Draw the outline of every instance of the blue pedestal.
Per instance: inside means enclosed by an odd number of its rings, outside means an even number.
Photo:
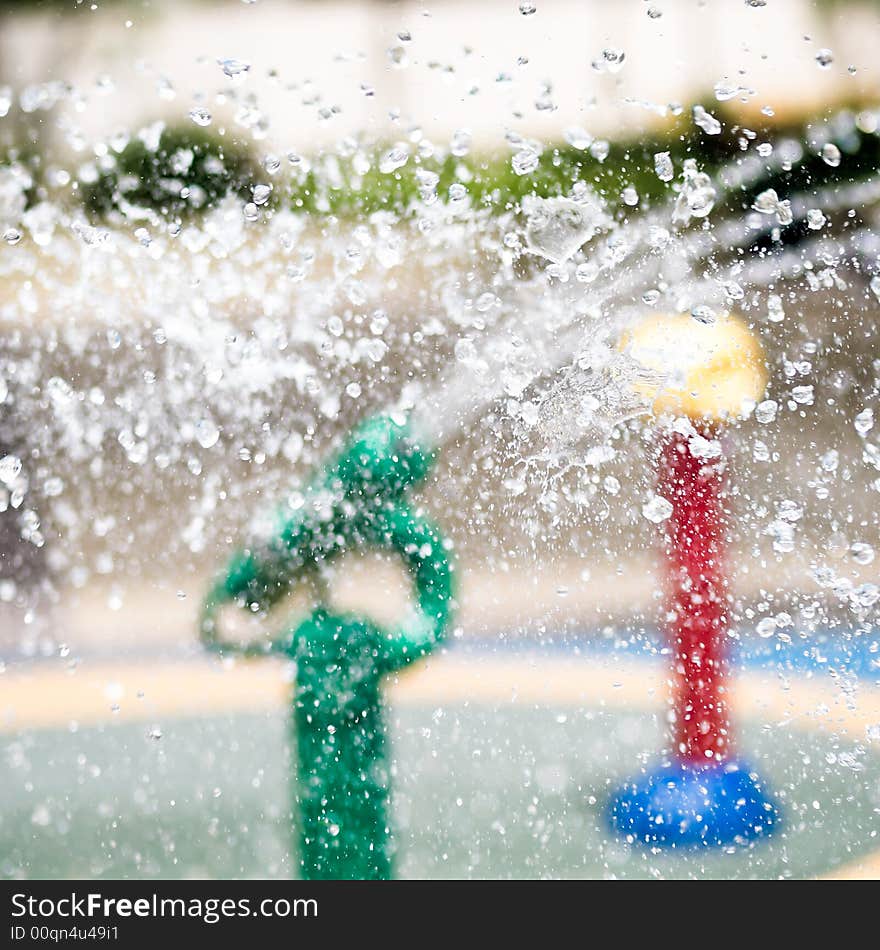
[[[674,761],[665,764],[625,785],[610,804],[609,817],[615,831],[645,844],[676,847],[714,847],[749,841],[769,835],[779,823],[779,809],[743,762],[729,762],[704,765]]]

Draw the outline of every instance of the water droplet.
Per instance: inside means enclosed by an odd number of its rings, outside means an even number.
[[[205,107],[195,107],[189,111],[189,118],[197,125],[202,127],[206,127],[210,125],[212,121],[212,115]]]
[[[394,69],[404,69],[408,64],[408,56],[405,47],[401,45],[397,45],[389,48],[387,51],[387,55],[389,62]]]
[[[571,127],[565,130],[564,135],[566,142],[575,148],[586,152],[594,141],[594,137],[590,133],[579,127]]]
[[[780,199],[775,189],[770,188],[759,194],[752,205],[753,209],[762,214],[768,215],[775,214],[780,225],[784,226],[792,223],[793,215],[789,199]]]
[[[768,318],[771,322],[778,323],[784,321],[785,314],[782,300],[780,296],[772,293],[768,298]]]
[[[667,246],[672,239],[672,236],[668,229],[655,225],[649,226],[648,240],[651,247],[659,249]]]
[[[366,355],[371,362],[376,363],[382,362],[388,350],[388,346],[382,339],[370,339],[364,345],[364,351]]]
[[[822,48],[816,54],[815,59],[819,66],[824,69],[828,69],[833,62],[833,54],[831,50],[826,48]]]
[[[657,177],[662,181],[667,182],[672,180],[674,176],[674,169],[672,160],[669,152],[659,152],[654,155],[654,167]]]
[[[734,98],[740,92],[740,86],[736,83],[727,80],[716,82],[714,88],[715,96],[718,101],[727,101]]]
[[[872,430],[874,423],[874,416],[872,408],[868,407],[857,414],[854,421],[855,429],[860,436],[864,437]]]
[[[536,5],[530,0],[522,0],[519,4],[519,12],[524,16],[529,16],[534,14],[537,9]]]
[[[742,300],[745,295],[745,290],[738,282],[731,280],[726,281],[722,281],[721,285],[727,298],[732,301]]]
[[[682,177],[683,181],[673,214],[673,223],[687,223],[692,218],[702,218],[707,216],[714,206],[716,191],[710,178],[706,173],[698,171],[695,159],[686,159],[683,166]]]
[[[8,487],[13,485],[22,470],[22,462],[20,458],[14,455],[5,455],[0,461],[0,481]]]
[[[379,164],[379,171],[384,174],[388,174],[393,172],[407,164],[409,157],[409,151],[405,147],[395,146],[385,153],[381,158]]]
[[[64,487],[64,483],[62,479],[58,477],[51,477],[46,480],[44,484],[44,492],[47,497],[56,497],[63,493]]]
[[[776,417],[778,409],[778,404],[775,400],[767,399],[758,404],[755,410],[755,417],[758,422],[762,424],[768,424],[773,422]]]
[[[819,209],[808,209],[807,214],[807,223],[809,228],[813,230],[821,230],[824,226],[827,220],[823,212]]]
[[[705,132],[710,135],[718,135],[721,131],[721,124],[712,114],[707,112],[702,105],[694,105],[692,112],[694,123]]]
[[[606,218],[599,198],[591,193],[585,193],[583,202],[577,202],[564,198],[541,199],[530,196],[523,200],[523,210],[527,217],[525,233],[527,246],[533,252],[555,263],[563,263],[570,258],[606,224]]]
[[[839,148],[833,143],[828,143],[823,146],[820,153],[824,162],[831,167],[838,167],[841,163],[841,153]]]
[[[775,617],[765,617],[760,620],[756,626],[756,631],[759,637],[766,639],[775,636],[777,629],[777,623]]]
[[[472,136],[469,130],[463,129],[455,130],[450,142],[450,153],[457,157],[464,157],[470,152],[472,141]]]
[[[460,182],[456,182],[451,184],[448,190],[448,194],[449,202],[452,204],[460,203],[461,204],[465,203],[468,197],[468,192],[466,186]]]
[[[779,199],[775,189],[767,189],[756,197],[752,207],[761,214],[771,214],[775,213],[778,207]]]
[[[423,168],[416,169],[416,179],[418,184],[420,197],[428,204],[435,202],[437,198],[437,189],[440,179],[439,174]]]
[[[244,78],[251,68],[249,63],[233,58],[221,58],[216,61],[226,76],[233,80]]]
[[[838,469],[839,463],[839,454],[837,450],[832,449],[822,454],[820,458],[820,465],[824,472],[833,473]]]
[[[478,297],[475,303],[475,309],[481,313],[485,313],[492,309],[497,304],[498,300],[497,296],[491,292],[485,292]]]
[[[790,394],[795,403],[802,405],[812,405],[814,400],[814,393],[812,385],[794,386]]]
[[[610,143],[606,140],[595,140],[590,146],[589,150],[591,155],[601,163],[604,162],[610,153]]]
[[[537,169],[539,162],[539,156],[536,150],[531,147],[526,147],[515,153],[511,160],[511,164],[514,172],[518,175],[524,175],[529,174]]]
[[[624,49],[610,47],[603,50],[599,59],[593,62],[593,67],[598,71],[606,71],[613,74],[619,72],[623,67],[626,57]]]
[[[691,316],[698,322],[705,325],[711,325],[717,322],[717,315],[714,309],[706,305],[701,304],[691,308]]]
[[[659,495],[654,495],[650,500],[643,505],[641,511],[643,516],[648,520],[656,524],[661,523],[666,520],[672,515],[673,507],[671,503],[665,498]]]
[[[220,431],[217,425],[211,419],[201,419],[196,425],[196,437],[198,442],[202,447],[207,449],[212,447],[218,442],[220,435]]]
[[[258,206],[264,205],[268,202],[272,192],[272,185],[266,184],[258,184],[253,189],[253,202]]]

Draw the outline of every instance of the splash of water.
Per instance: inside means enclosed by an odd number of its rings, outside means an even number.
[[[454,183],[439,201],[437,176],[422,175],[406,212],[381,211],[345,222],[269,204],[230,197],[200,217],[171,222],[135,210],[115,223],[91,220],[80,209],[47,200],[27,203],[28,178],[19,168],[2,170],[0,219],[8,246],[0,257],[0,319],[7,330],[2,362],[5,446],[28,445],[29,452],[8,452],[10,478],[0,493],[28,544],[39,546],[52,535],[51,569],[81,587],[94,574],[112,576],[134,558],[119,512],[134,507],[139,544],[165,543],[164,529],[152,515],[168,496],[179,500],[182,529],[173,549],[191,559],[241,528],[233,509],[253,510],[253,493],[269,498],[288,494],[292,469],[304,472],[324,454],[331,431],[376,408],[406,409],[436,446],[490,418],[520,439],[536,438],[544,448],[526,457],[546,473],[603,446],[617,425],[646,410],[645,386],[664,384],[614,350],[620,331],[647,308],[688,311],[704,322],[749,305],[761,289],[787,282],[818,289],[872,267],[879,248],[871,227],[847,228],[849,209],[858,207],[866,218],[880,197],[877,175],[854,184],[776,192],[773,215],[754,209],[769,177],[787,174],[815,152],[782,142],[768,155],[746,154],[708,176],[689,160],[669,174],[672,159],[652,162],[667,197],[640,211],[634,188],[601,199],[582,181],[574,181],[568,193],[501,208],[473,203],[464,187]],[[786,244],[786,234],[804,224],[812,236],[798,244]],[[836,167],[827,142],[817,148],[824,166]],[[230,452],[242,467],[236,478],[228,477]],[[774,210],[785,200],[787,225]]]

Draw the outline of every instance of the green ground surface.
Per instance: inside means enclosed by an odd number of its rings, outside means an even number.
[[[662,728],[652,715],[507,707],[500,709],[406,707],[394,713],[395,793],[399,876],[409,878],[658,877],[797,877],[819,874],[880,846],[880,756],[866,752],[857,742],[777,726],[745,729],[742,744],[781,797],[787,823],[772,841],[730,852],[657,853],[624,844],[606,832],[603,809],[610,788],[650,758],[661,742]],[[0,829],[0,872],[4,877],[63,878],[181,877],[186,878],[288,877],[294,874],[290,851],[286,722],[281,716],[250,716],[161,722],[161,738],[150,737],[151,724],[125,724],[68,732],[39,732],[3,737],[4,799]]]

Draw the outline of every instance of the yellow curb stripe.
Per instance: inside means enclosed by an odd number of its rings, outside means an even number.
[[[880,849],[820,877],[825,880],[880,880]]]
[[[67,728],[72,721],[84,725],[174,717],[277,710],[289,702],[290,668],[276,660],[240,661],[227,665],[207,659],[182,662],[83,665],[74,672],[36,668],[0,677],[0,733],[42,728]],[[388,699],[393,703],[455,702],[489,704],[523,703],[553,705],[598,704],[615,708],[660,709],[667,695],[667,679],[656,665],[637,661],[613,662],[527,655],[513,658],[435,657],[405,672],[388,684]],[[862,739],[866,726],[880,722],[880,690],[862,688],[853,704],[830,683],[793,677],[785,687],[771,673],[749,672],[736,677],[730,698],[739,717],[851,732]]]

